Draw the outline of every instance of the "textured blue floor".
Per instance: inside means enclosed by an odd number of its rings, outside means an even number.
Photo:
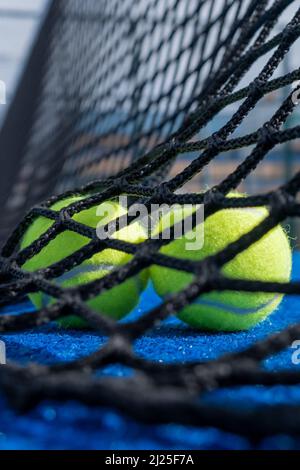
[[[154,426],[144,426],[109,409],[99,408],[95,410],[72,402],[66,404],[44,403],[27,415],[17,416],[6,404],[4,398],[0,396],[0,449],[246,449],[253,448],[247,440],[241,437],[221,432],[215,429],[199,429],[174,425]],[[300,299],[296,297],[286,297],[278,310],[270,318],[247,333],[213,334],[199,333],[174,320],[166,322],[136,342],[135,347],[138,353],[152,359],[163,361],[180,361],[209,359],[229,351],[240,350],[253,342],[292,323],[300,321]],[[47,363],[72,360],[93,351],[106,339],[93,332],[66,332],[57,329],[55,325],[49,326],[19,334],[2,335],[1,339],[6,342],[8,359],[24,362],[35,361]],[[235,407],[242,406],[253,407],[259,404],[300,403],[300,387],[249,387],[238,389],[228,389],[212,393],[204,397],[206,401]],[[273,436],[255,445],[260,449],[300,449],[300,441],[286,436]],[[267,361],[266,366],[271,369],[294,368],[300,367],[292,363],[292,355],[295,350],[291,348]],[[160,302],[150,286],[144,294],[138,307],[132,314],[132,318]],[[300,279],[300,253],[295,253],[294,258],[293,278]],[[104,373],[123,375],[130,371],[115,366],[106,368]],[[29,304],[18,309],[32,309]],[[9,308],[2,312],[8,314]]]

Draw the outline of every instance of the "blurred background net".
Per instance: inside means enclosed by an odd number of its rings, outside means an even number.
[[[2,234],[3,240],[32,206],[67,191],[93,192],[95,198],[87,203],[92,205],[104,198],[127,192],[137,197],[150,198],[154,194],[163,202],[208,202],[208,212],[232,205],[268,205],[272,212],[265,224],[253,234],[253,241],[279,222],[299,213],[297,198],[299,183],[299,115],[296,92],[300,75],[298,61],[300,10],[296,0],[140,0],[78,1],[50,2],[48,11],[0,133],[0,155],[3,167],[0,177],[0,197],[3,209]],[[208,277],[184,293],[130,327],[123,328],[104,323],[113,338],[112,347],[71,367],[86,365],[95,367],[104,362],[121,360],[151,375],[157,388],[151,388],[150,407],[142,413],[133,402],[128,405],[134,415],[150,416],[154,408],[157,417],[171,396],[169,387],[176,386],[188,392],[211,387],[211,378],[206,368],[196,371],[195,366],[155,367],[131,355],[127,341],[142,333],[160,318],[192,301],[207,281]],[[43,396],[75,396],[93,403],[95,389],[101,402],[113,389],[112,402],[122,395],[122,387],[109,384],[86,383],[86,376],[80,389],[77,376],[55,376],[41,373],[42,391],[30,387],[31,369],[22,372],[13,365],[1,383],[24,404]],[[236,356],[234,365],[225,378],[218,367],[225,361],[213,364],[210,372],[221,385],[228,380],[253,383],[298,383],[298,374],[268,374],[261,371],[254,376],[249,361],[257,367],[265,357],[286,347],[300,333],[297,325],[279,336]],[[38,249],[37,244],[26,253],[16,254],[19,239],[35,213],[51,217],[47,204],[31,213],[10,237],[2,252],[3,300],[9,301],[37,287],[50,288],[33,276],[28,283],[19,268],[22,260]],[[67,302],[35,315],[0,320],[3,331],[33,326],[57,317],[65,307],[70,308],[70,300],[62,295],[61,300]],[[237,202],[221,197],[234,188],[259,196]],[[182,407],[177,419],[183,423],[191,405],[179,392],[173,400]],[[298,283],[281,286],[269,284],[265,290],[299,293]],[[150,249],[137,259],[137,269],[157,260]],[[198,410],[205,422],[221,422],[229,417]],[[257,290],[260,285],[231,283],[225,286]],[[161,384],[168,386],[156,409],[156,402]],[[247,358],[248,362],[241,373],[236,361]],[[231,250],[218,260],[221,265],[233,255]],[[78,312],[98,323],[81,305]],[[66,269],[65,263],[51,273]],[[68,221],[60,218],[60,229]],[[246,247],[244,240],[235,250]],[[118,334],[125,335],[120,346]],[[27,385],[16,390],[21,381]],[[195,194],[207,190],[206,196]],[[144,389],[140,380],[137,390]],[[164,420],[172,407],[165,410]],[[98,246],[95,240],[90,252]],[[292,235],[298,231],[294,225]],[[226,364],[233,359],[227,356]]]
[[[163,2],[154,0],[97,2],[74,0],[53,4],[44,28],[47,39],[39,48],[32,72],[32,89],[22,90],[29,95],[26,116],[22,100],[18,98],[19,104],[14,111],[14,129],[2,134],[9,140],[20,140],[17,149],[5,141],[1,154],[3,165],[12,167],[9,172],[3,172],[2,201],[6,214],[2,225],[11,228],[24,212],[34,204],[53,194],[77,187],[93,179],[113,175],[168,138],[180,127],[186,115],[195,110],[204,98],[207,87],[212,85],[222,64],[227,64],[226,49],[237,60],[251,50],[270,14],[272,26],[268,28],[267,42],[281,32],[297,8],[294,1],[270,2],[212,0],[208,1],[192,0],[188,2],[170,0]],[[249,193],[266,192],[276,187],[298,169],[299,143],[293,142],[275,148],[260,166],[241,184],[240,189]],[[249,151],[249,147],[221,152],[218,158],[187,182],[184,190],[198,191],[216,185],[240,163]],[[271,117],[289,91],[289,85],[274,90],[264,96],[236,130],[234,136],[241,136],[256,130]],[[222,108],[191,137],[195,140],[211,135],[229,120],[236,106],[236,102]],[[274,50],[266,48],[244,71],[235,89],[242,88],[253,80]],[[273,78],[284,75],[297,67],[297,44],[293,45],[293,50],[286,54],[274,72]],[[176,175],[198,155],[194,152],[185,152],[177,156],[168,169],[170,177]],[[238,51],[240,32],[253,26],[253,29]],[[284,126],[293,126],[299,115],[296,108]],[[19,138],[18,125],[27,128]]]

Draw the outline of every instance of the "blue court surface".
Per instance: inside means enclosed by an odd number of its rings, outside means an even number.
[[[26,415],[17,415],[7,404],[4,397],[0,395],[0,449],[110,449],[114,450],[135,449],[182,449],[300,449],[300,439],[282,435],[272,436],[254,444],[243,437],[226,433],[210,428],[198,428],[175,425],[144,425],[116,412],[112,409],[102,408],[92,408],[73,402],[62,404],[51,402],[45,402]],[[248,332],[224,334],[210,334],[198,332],[187,327],[173,319],[168,320],[138,340],[135,347],[140,354],[152,359],[163,361],[182,361],[211,359],[229,351],[241,350],[253,342],[300,320],[300,297],[286,297],[277,311],[268,319]],[[19,334],[12,333],[0,336],[6,343],[8,359],[24,363],[33,361],[47,363],[73,360],[94,351],[104,339],[96,332],[64,331],[58,329],[53,323],[44,327]],[[242,388],[226,389],[211,393],[203,398],[206,402],[222,404],[227,407],[254,407],[258,405],[283,404],[300,404],[300,386],[282,387],[247,386]],[[265,365],[272,370],[298,368],[300,365],[293,364],[292,357],[294,349],[290,348],[279,355],[268,360]],[[136,316],[160,302],[150,286],[144,294],[138,307],[131,315]],[[294,254],[293,278],[300,279],[300,252]],[[120,367],[114,366],[105,369],[104,374],[122,375],[129,372]],[[28,304],[23,305],[18,309],[23,312],[33,308]],[[4,309],[3,313],[16,313],[16,307]]]

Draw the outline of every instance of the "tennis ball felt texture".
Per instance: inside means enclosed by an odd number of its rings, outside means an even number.
[[[267,317],[279,304],[284,295],[275,293],[226,291],[214,291],[202,295],[178,314],[180,319],[191,326],[205,330],[235,331],[249,329]],[[282,282],[289,282],[292,262],[290,245],[287,237],[281,226],[277,226],[260,239],[223,266],[222,271],[226,277],[247,280],[252,280]],[[167,255],[182,259],[195,260],[201,260],[222,250],[230,243],[235,241],[258,225],[268,214],[267,208],[262,207],[253,208],[221,210],[207,218],[204,223],[204,246],[198,250],[186,250],[186,236],[180,238],[163,247],[160,251]],[[149,271],[156,291],[162,298],[179,291],[188,286],[194,279],[193,275],[185,272],[153,265]],[[180,221],[181,211],[174,211],[171,218],[171,225]],[[242,194],[232,194],[237,198]]]
[[[148,278],[147,270],[139,274],[87,301],[87,305],[93,309],[117,320],[122,318],[134,308],[138,302],[140,293],[146,286]],[[129,262],[133,257],[125,252],[111,249],[106,249],[101,252],[95,254],[91,257],[53,281],[55,283],[69,288],[84,284],[102,278],[116,268]],[[90,239],[75,232],[67,230],[60,233],[43,248],[40,252],[24,263],[23,269],[32,272],[49,266],[61,260],[79,250],[91,241]],[[53,225],[54,221],[44,217],[39,217],[32,224],[23,236],[21,248],[25,248],[37,239]],[[146,236],[141,226],[137,223],[134,223],[114,233],[113,238],[134,243],[139,243],[145,240]],[[97,207],[95,206],[73,215],[72,219],[95,229],[101,222],[101,216],[96,214]],[[110,210],[109,214],[113,214],[111,221],[126,213],[125,209],[115,202],[110,201],[102,203],[103,217],[108,217],[106,210]],[[56,300],[41,292],[29,294],[32,303],[39,309],[46,306]],[[75,316],[68,316],[58,321],[63,327],[81,327],[86,325],[83,320]],[[83,198],[78,196],[67,198],[54,204],[51,208],[58,211]]]

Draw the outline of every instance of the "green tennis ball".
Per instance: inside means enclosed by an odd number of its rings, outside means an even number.
[[[181,320],[194,327],[207,330],[235,331],[248,329],[267,317],[279,304],[283,296],[275,293],[226,291],[221,292],[213,291],[207,294],[202,295],[190,305],[185,307],[178,315]],[[223,267],[222,271],[225,276],[237,279],[282,282],[289,282],[292,262],[290,245],[287,237],[281,226],[277,226],[247,249],[240,253]],[[194,251],[186,249],[186,236],[173,241],[161,249],[161,253],[181,259],[200,260],[221,251],[230,243],[235,241],[259,224],[268,214],[267,208],[262,207],[256,208],[234,209],[221,210],[207,218],[204,224],[204,244],[202,248]],[[188,286],[194,279],[193,275],[185,272],[153,265],[149,271],[156,291],[162,298],[179,291]],[[182,220],[182,210],[175,210],[171,215],[171,225]],[[164,231],[162,218],[160,222],[158,231]],[[231,194],[236,197],[244,196],[240,194]]]
[[[89,300],[86,304],[91,308],[117,320],[129,313],[137,305],[140,294],[146,286],[148,279],[147,271],[142,271],[141,273],[110,289]],[[128,263],[132,258],[130,254],[112,249],[105,249],[52,281],[64,287],[75,287],[101,278],[117,267]],[[61,260],[79,250],[91,241],[90,239],[72,231],[67,230],[59,234],[44,247],[40,252],[24,263],[23,268],[30,272],[45,268]],[[103,220],[103,227],[108,223],[107,219],[113,220],[126,213],[125,209],[116,202],[108,201],[101,205],[103,217],[96,214],[97,207],[95,206],[74,215],[71,219],[96,229]],[[37,239],[55,222],[45,217],[39,217],[33,222],[24,235],[21,244],[21,249],[25,248]],[[142,227],[136,222],[114,233],[113,238],[134,243],[139,243],[145,240],[146,236]],[[32,303],[39,309],[44,307],[56,300],[41,292],[29,294]],[[67,327],[83,327],[87,324],[77,316],[69,316],[59,320],[60,325]],[[70,197],[56,203],[51,208],[58,211],[83,198],[84,197]]]

